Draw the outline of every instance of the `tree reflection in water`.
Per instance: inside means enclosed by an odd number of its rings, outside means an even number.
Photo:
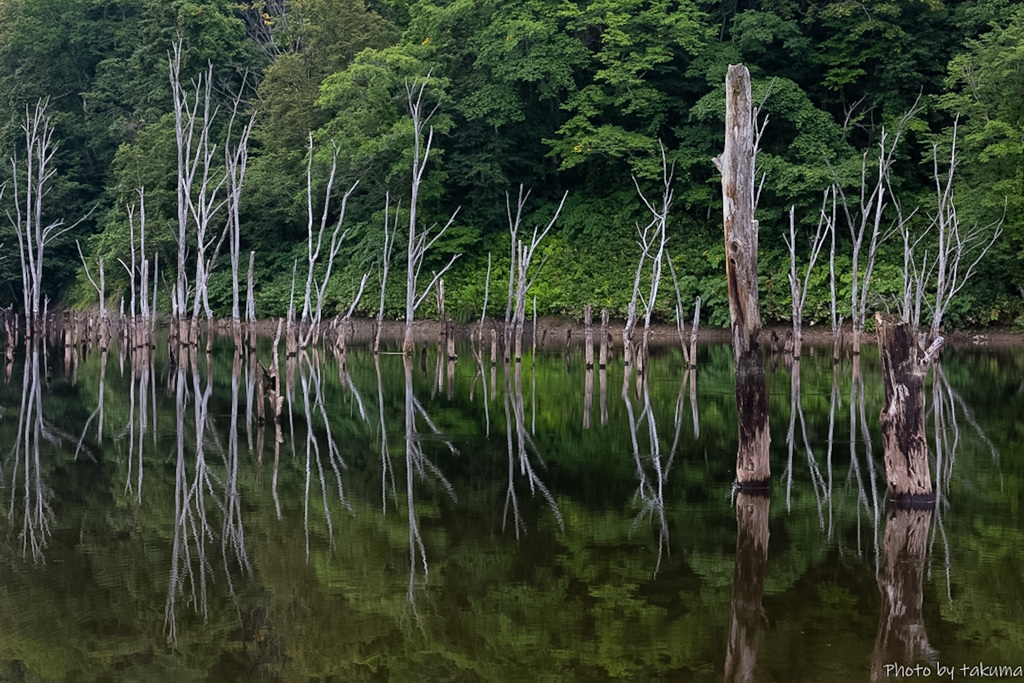
[[[675,457],[681,431],[682,417],[681,402],[684,394],[680,390],[674,414],[674,437],[667,457],[663,461],[661,441],[646,374],[638,376],[643,406],[639,418],[634,418],[634,409],[628,391],[622,394],[626,406],[638,482],[636,498],[641,503],[641,509],[634,521],[635,528],[645,516],[656,520],[658,531],[658,553],[653,575],[657,576],[664,554],[669,550],[669,533],[665,510],[665,483]],[[648,428],[649,452],[641,454],[637,429],[645,420]],[[652,473],[648,477],[648,466]]]
[[[44,478],[42,467],[42,452],[46,443],[55,446],[73,439],[45,419],[42,410],[42,375],[40,353],[41,340],[35,337],[26,339],[27,348],[23,371],[22,392],[15,440],[8,459],[10,474],[8,517],[12,531],[20,526],[17,538],[24,558],[31,557],[34,562],[45,562],[44,552],[49,543],[53,513],[51,502],[53,491]]]
[[[860,367],[861,357],[857,354],[853,357],[849,407],[850,419],[850,470],[847,477],[847,488],[852,482],[857,488],[857,556],[864,556],[865,550],[862,537],[861,512],[866,512],[869,516],[872,544],[877,559],[879,544],[879,537],[883,494],[879,492],[880,481],[872,452],[872,441],[867,418],[864,382]],[[862,469],[858,449],[858,423],[864,447],[863,457],[866,467]]]
[[[529,487],[531,495],[535,495],[538,491],[548,504],[559,527],[563,529],[563,519],[557,503],[548,488],[537,474],[530,456],[531,449],[538,464],[544,464],[532,435],[526,428],[525,409],[522,382],[522,363],[514,362],[514,371],[509,363],[505,365],[506,384],[504,402],[508,459],[508,479],[503,517],[503,531],[507,526],[509,510],[512,509],[512,521],[517,540],[525,527],[519,507],[516,489],[516,471],[525,480]]]
[[[59,404],[59,377],[48,391],[43,354],[28,348],[20,397],[13,385],[5,419],[14,441],[4,451],[2,473],[7,497],[0,505],[9,515],[8,555],[17,554],[49,566],[33,574],[48,575],[62,558],[80,552],[76,547],[65,550],[61,543],[78,532],[77,510],[57,505],[84,477],[116,472],[114,484],[91,495],[102,506],[111,495],[128,508],[129,530],[131,542],[150,543],[132,563],[128,581],[139,581],[149,570],[143,567],[157,549],[160,557],[152,593],[154,623],[144,622],[163,648],[164,636],[183,651],[207,637],[226,649],[238,643],[220,629],[222,609],[233,621],[232,599],[242,617],[252,609],[255,581],[248,583],[259,567],[260,579],[276,591],[298,571],[308,583],[286,597],[265,598],[273,608],[282,609],[280,600],[321,601],[342,613],[349,608],[369,614],[373,632],[358,647],[377,648],[398,660],[384,639],[414,651],[425,643],[421,637],[402,639],[396,626],[429,631],[430,648],[436,642],[455,651],[467,644],[438,626],[448,619],[465,619],[465,600],[489,610],[504,584],[520,580],[516,563],[541,550],[558,556],[551,562],[572,577],[547,579],[544,558],[536,560],[537,572],[514,586],[516,599],[536,600],[536,605],[566,605],[565,615],[548,619],[535,604],[494,602],[492,611],[501,619],[512,613],[524,638],[545,637],[553,622],[569,630],[597,615],[604,620],[603,644],[626,642],[617,629],[632,629],[632,611],[612,618],[605,588],[621,581],[643,618],[676,620],[679,630],[665,641],[692,628],[684,611],[692,608],[672,601],[692,589],[699,609],[715,603],[714,631],[693,640],[695,649],[712,640],[711,650],[694,656],[705,669],[725,669],[727,680],[749,680],[756,671],[771,671],[782,655],[769,653],[781,631],[761,632],[768,535],[768,499],[740,495],[736,511],[737,534],[731,609],[727,617],[721,589],[728,585],[729,554],[721,558],[721,514],[724,498],[705,504],[690,499],[708,490],[726,491],[713,466],[701,467],[699,450],[718,441],[733,423],[720,417],[721,409],[707,398],[720,400],[718,391],[724,364],[702,369],[704,426],[697,423],[696,379],[692,370],[668,376],[681,381],[678,385],[659,384],[656,370],[668,368],[652,363],[635,390],[631,382],[621,405],[613,394],[609,413],[605,392],[608,372],[597,370],[597,388],[591,371],[566,379],[556,356],[542,357],[531,373],[531,414],[527,416],[522,363],[508,366],[500,383],[495,365],[493,379],[488,382],[482,357],[477,359],[472,385],[462,383],[474,369],[463,364],[455,376],[443,357],[422,376],[413,371],[419,359],[403,357],[401,369],[395,356],[381,355],[369,366],[369,356],[350,355],[338,359],[338,369],[314,350],[295,356],[287,373],[282,366],[281,378],[294,377],[294,387],[285,378],[281,393],[294,397],[289,403],[294,458],[288,456],[289,417],[282,414],[280,424],[271,413],[261,426],[256,419],[256,354],[217,357],[223,364],[195,363],[193,352],[175,349],[177,364],[169,374],[153,361],[132,358],[131,373],[119,381],[114,372],[104,372],[102,353],[83,358],[78,374],[79,384],[89,390],[79,417],[75,404],[65,412],[75,418],[73,438],[62,435],[41,417]],[[961,609],[962,599],[954,601],[955,592],[967,584],[950,579],[951,558],[957,558],[957,526],[951,527],[948,541],[942,518],[957,519],[949,511],[963,512],[956,499],[960,479],[977,470],[963,449],[969,443],[980,450],[980,467],[991,469],[990,463],[1007,469],[1007,480],[1017,475],[1008,462],[1000,464],[998,452],[951,383],[960,367],[950,360],[947,368],[935,365],[929,416],[934,433],[936,507],[902,521],[892,512],[875,521],[878,509],[886,513],[884,488],[879,488],[881,475],[868,440],[874,429],[871,372],[861,379],[857,362],[852,377],[847,366],[834,369],[826,408],[827,376],[811,375],[813,361],[805,355],[803,377],[798,363],[793,363],[789,394],[790,424],[788,435],[789,465],[780,484],[787,487],[787,508],[792,490],[791,513],[774,521],[790,545],[814,546],[810,568],[789,569],[785,562],[773,563],[771,616],[790,628],[794,618],[808,618],[806,613],[781,601],[816,589],[815,573],[839,557],[847,572],[852,565],[859,577],[839,587],[874,594],[875,587],[865,570],[872,565],[882,600],[874,656],[851,654],[843,660],[863,673],[871,666],[936,656],[929,643],[922,614],[921,576],[930,576],[933,560],[940,572],[945,552],[946,598]],[[580,417],[574,412],[567,427],[562,405],[584,405],[590,430],[580,437],[580,452],[601,448],[600,468],[608,465],[609,499],[605,491],[583,490],[592,462],[577,462],[571,440],[579,435]],[[833,448],[843,448],[843,427],[835,428],[850,409],[850,464],[845,491],[839,482],[833,490],[833,458],[846,459]],[[265,429],[274,441],[274,484],[260,480],[261,446],[257,444],[247,463],[244,440],[262,442]],[[171,392],[159,401],[175,411],[173,426],[169,413],[161,425],[170,460],[162,467],[165,454],[156,444],[157,384],[166,384]],[[502,523],[504,537],[496,541],[475,525],[493,503],[504,504]],[[290,653],[299,651],[299,616],[290,616],[275,623],[275,628],[296,629],[282,638]],[[477,553],[506,549],[514,542],[511,558],[480,569],[473,565]],[[455,453],[463,434],[472,434],[475,459],[451,464],[447,452]],[[849,628],[861,642],[871,643],[876,634],[874,617],[865,625],[862,619]],[[629,575],[591,578],[603,570],[604,554],[620,564]],[[81,430],[84,435],[72,479],[59,469],[70,460]],[[658,543],[657,562],[650,562],[655,553],[636,549],[635,536],[639,528],[644,545]],[[145,482],[148,504],[167,496],[160,510],[147,512],[141,506]],[[357,445],[363,433],[372,440],[368,456],[349,442],[354,433]],[[702,566],[694,559],[713,546],[717,562]],[[539,525],[530,513],[547,518],[549,510],[561,533],[548,533],[556,524]],[[572,632],[565,639],[578,638],[579,652],[587,652],[589,634]],[[54,459],[47,438],[67,449],[65,460]],[[683,520],[712,525],[708,528],[676,529]],[[603,515],[609,500],[620,506],[595,523],[595,508]],[[949,637],[928,620],[933,640],[942,634],[944,650]],[[672,652],[673,662],[685,670],[691,660]],[[703,443],[690,444],[691,418],[694,439],[704,430]],[[600,392],[600,421],[609,427],[599,428],[595,390]],[[785,397],[776,394],[773,409],[785,408]],[[367,571],[359,563],[364,556],[376,565]],[[763,634],[767,644],[758,661],[758,643]],[[492,571],[463,578],[454,572]],[[338,392],[344,393],[344,410],[337,409]],[[161,636],[159,607],[164,607],[164,632]],[[778,553],[797,554],[784,543]],[[487,440],[492,417],[497,431]],[[863,528],[864,544],[853,539]],[[55,373],[59,375],[62,358],[57,355]],[[997,471],[990,480],[998,486],[1001,476]],[[299,515],[304,517],[304,532],[299,532]],[[941,594],[941,576],[936,576],[936,590]],[[279,448],[286,450],[283,461],[278,463]],[[498,416],[504,410],[504,435]],[[357,384],[371,391],[362,397]],[[458,436],[452,436],[451,425],[458,425]],[[292,564],[278,562],[286,553]],[[381,507],[375,522],[376,496]],[[366,385],[376,379],[376,393]],[[281,482],[280,499],[277,484],[279,466]],[[849,547],[857,543],[858,558]],[[700,577],[686,575],[691,567]],[[353,554],[344,546],[351,539]],[[347,519],[358,512],[360,520]],[[825,410],[828,422],[826,443]]]
[[[308,563],[310,555],[309,539],[310,533],[310,494],[313,468],[315,464],[328,536],[330,550],[335,548],[335,534],[328,496],[328,487],[319,437],[316,432],[314,418],[319,418],[325,433],[326,459],[333,475],[339,501],[352,514],[352,508],[346,498],[341,472],[347,467],[334,436],[323,398],[322,367],[318,354],[314,347],[310,355],[303,351],[298,359],[300,380],[302,389],[303,413],[306,418],[304,505],[305,554]],[[361,419],[368,421],[361,398],[349,380],[349,386],[357,400]]]
[[[783,476],[786,483],[786,510],[791,512],[791,499],[794,470],[794,455],[797,443],[796,426],[799,421],[801,440],[806,454],[808,470],[811,476],[811,481],[816,500],[820,527],[822,531],[828,530],[828,538],[831,539],[832,518],[831,459],[831,438],[830,436],[828,454],[826,458],[826,473],[823,474],[813,451],[808,434],[807,422],[804,415],[801,393],[801,362],[799,358],[787,359],[787,366],[791,376],[790,417],[786,440],[788,451],[788,460]],[[834,382],[830,416],[830,435],[833,424],[836,393],[837,388]],[[827,509],[827,524],[825,515]]]
[[[440,436],[441,432],[414,395],[412,358],[408,355],[404,355],[405,396],[404,405],[406,460],[406,495],[409,536],[409,580],[406,598],[407,607],[413,612],[416,623],[422,627],[422,622],[416,608],[416,588],[418,566],[422,566],[424,582],[428,577],[428,563],[416,512],[414,489],[414,477],[426,478],[428,473],[438,481],[452,500],[456,500],[455,491],[451,484],[423,452],[423,443],[417,424],[417,416],[423,421],[434,435]],[[457,450],[451,442],[441,437],[451,452],[457,454]],[[442,362],[439,356],[438,365]]]
[[[238,488],[238,456],[237,437],[230,438],[227,451],[219,442],[208,410],[213,384],[212,358],[207,356],[205,385],[201,379],[195,350],[180,348],[180,361],[169,378],[169,387],[175,395],[176,436],[175,499],[174,528],[167,596],[164,613],[164,627],[169,642],[176,644],[178,639],[177,603],[181,598],[201,615],[204,623],[209,621],[208,587],[214,580],[214,567],[208,548],[215,540],[214,525],[211,521],[211,512],[222,514],[220,541],[223,573],[230,597],[236,599],[232,572],[238,572],[251,578],[252,568],[246,547],[242,519],[242,506]],[[237,429],[237,406],[241,367],[237,364],[232,368],[233,408],[232,426]],[[214,451],[220,454],[224,472],[222,476],[214,472],[207,461],[208,437]],[[193,421],[185,420],[190,400],[193,405]],[[186,456],[192,452],[194,446],[194,459]]]

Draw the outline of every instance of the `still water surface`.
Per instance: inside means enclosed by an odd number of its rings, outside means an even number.
[[[899,666],[955,667],[955,680],[988,680],[1024,665],[1024,516],[1022,512],[1023,350],[950,350],[928,380],[929,446],[940,500],[925,511],[888,510],[878,421],[882,390],[876,350],[835,369],[826,354],[809,352],[795,367],[768,358],[773,482],[769,498],[737,496],[732,492],[737,437],[730,350],[723,346],[702,346],[695,375],[673,349],[655,353],[646,385],[624,380],[621,364],[587,372],[580,356],[541,351],[510,372],[475,362],[467,346],[451,366],[433,347],[407,365],[401,356],[350,350],[344,361],[323,353],[281,362],[282,410],[279,422],[258,419],[259,361],[270,366],[269,348],[237,360],[229,343],[175,365],[162,347],[149,364],[95,352],[66,365],[62,349],[21,351],[0,385],[0,675],[2,681],[348,681],[352,680],[553,681],[650,680],[865,681],[908,672]]]

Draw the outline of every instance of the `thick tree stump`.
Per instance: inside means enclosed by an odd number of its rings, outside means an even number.
[[[927,365],[931,356],[921,353],[910,325],[896,319],[876,314],[876,318],[885,392],[885,403],[880,415],[888,489],[891,500],[928,502],[933,500],[925,425],[925,401],[924,384]]]
[[[758,223],[754,219],[754,132],[749,71],[742,65],[729,65],[726,80],[726,133],[724,153],[714,161],[722,176],[724,232],[732,341],[736,373],[736,393],[739,428],[739,444],[737,456],[737,481],[741,488],[761,488],[767,486],[770,474],[769,461],[770,439],[767,404],[767,390],[759,341],[761,322],[759,307],[757,266],[758,244]]]

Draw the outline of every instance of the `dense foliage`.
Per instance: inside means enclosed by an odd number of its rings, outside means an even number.
[[[306,232],[306,154],[311,133],[319,164],[334,140],[340,151],[340,187],[361,181],[345,220],[352,230],[328,289],[327,312],[345,307],[364,272],[379,273],[385,192],[409,204],[412,127],[406,111],[405,83],[430,76],[436,145],[419,198],[422,223],[444,222],[459,207],[456,221],[428,258],[428,270],[462,252],[446,283],[449,312],[459,319],[480,314],[489,254],[493,259],[491,294],[504,292],[510,255],[505,193],[534,188],[527,209],[545,223],[566,189],[570,199],[543,248],[546,263],[533,291],[540,313],[578,314],[585,303],[623,312],[638,257],[635,229],[649,219],[631,175],[645,192],[659,193],[661,140],[675,169],[676,204],[669,218],[669,247],[684,301],[700,294],[713,325],[727,321],[718,176],[709,160],[722,148],[725,69],[742,61],[752,72],[755,99],[769,118],[758,163],[767,175],[760,198],[762,304],[768,320],[789,318],[788,256],[783,239],[791,204],[806,235],[817,225],[822,192],[835,178],[855,187],[863,154],[870,161],[884,128],[917,104],[921,105],[900,148],[892,186],[904,208],[919,207],[914,230],[923,231],[936,204],[931,148],[948,148],[957,122],[962,156],[956,193],[959,215],[965,225],[989,225],[1005,213],[1004,234],[945,318],[958,326],[1019,321],[1024,273],[1024,91],[1020,86],[1024,6],[1006,0],[711,2],[707,0],[417,0],[302,0],[235,3],[222,0],[5,0],[0,5],[0,145],[4,159],[23,153],[25,108],[48,96],[56,128],[58,171],[44,205],[52,217],[90,217],[47,251],[47,292],[52,300],[86,305],[96,296],[84,279],[74,242],[107,264],[107,289],[115,306],[128,280],[116,259],[128,260],[128,206],[146,186],[150,247],[161,251],[161,264],[174,262],[175,142],[167,59],[172,42],[180,37],[186,48],[183,83],[212,66],[223,108],[240,92],[257,116],[242,207],[243,251],[256,251],[257,315],[281,315],[288,304],[293,262],[304,259]],[[901,286],[902,246],[896,238],[883,246],[875,272],[873,308],[888,306]],[[0,229],[0,303],[20,302],[19,258],[13,229],[5,219]],[[819,263],[804,316],[812,323],[828,316],[827,267]],[[210,281],[210,302],[224,314],[231,300],[225,256]],[[839,300],[849,308],[849,234],[838,231]],[[388,314],[401,312],[400,282],[388,284]],[[662,314],[673,311],[671,287],[663,287]],[[10,212],[15,195],[10,183],[2,201]],[[366,296],[361,311],[376,309],[376,296]]]

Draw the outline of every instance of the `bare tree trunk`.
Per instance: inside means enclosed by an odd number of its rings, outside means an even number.
[[[842,317],[838,315],[838,309],[836,289],[835,264],[836,211],[837,207],[836,196],[833,191],[831,210],[830,214],[825,216],[830,236],[830,245],[829,268],[831,326],[833,341],[833,363],[837,364],[840,359],[842,340]],[[823,212],[828,208],[823,206]]]
[[[246,323],[248,342],[250,349],[254,350],[256,345],[255,332],[256,321],[255,306],[254,283],[254,266],[255,252],[250,250],[247,276],[246,299]]]
[[[958,165],[957,140],[957,126],[955,122],[948,170],[944,179],[940,175],[938,155],[938,144],[933,144],[933,168],[937,198],[937,211],[932,222],[938,233],[938,247],[936,255],[936,271],[935,300],[932,320],[929,332],[929,341],[938,339],[945,313],[954,297],[974,274],[979,263],[1001,234],[1004,217],[987,226],[975,226],[967,230],[961,229],[954,197],[954,177]]]
[[[379,354],[380,342],[382,331],[386,300],[386,287],[390,268],[391,256],[398,227],[398,220],[400,212],[400,202],[395,206],[393,227],[390,218],[390,193],[386,193],[385,201],[384,234],[382,249],[382,256],[379,305],[373,341],[373,351],[375,355]]]
[[[589,305],[584,305],[584,324],[585,328],[584,337],[584,343],[585,369],[592,369],[594,364],[593,349],[592,312],[592,307]]]
[[[97,292],[99,304],[99,320],[97,332],[97,340],[101,351],[107,351],[109,347],[109,334],[108,317],[105,298],[105,274],[103,264],[103,259],[99,258],[97,264],[99,282],[93,279],[79,242],[76,239],[76,244],[83,267],[88,280],[93,287]]]
[[[50,182],[57,173],[51,164],[57,147],[53,140],[53,129],[50,116],[47,112],[49,102],[48,97],[38,100],[32,112],[26,104],[24,121],[21,126],[25,136],[26,154],[23,164],[15,155],[10,160],[12,174],[11,178],[14,194],[14,214],[7,214],[18,240],[27,336],[39,335],[44,328],[42,286],[45,249],[56,238],[79,225],[92,211],[70,225],[66,225],[62,217],[44,225],[44,200],[50,191]],[[0,198],[4,191],[0,187]]]
[[[561,201],[546,227],[541,231],[539,226],[535,226],[528,245],[518,238],[524,207],[530,193],[520,186],[515,216],[513,217],[509,195],[506,194],[507,213],[512,244],[510,269],[509,298],[506,309],[505,354],[506,362],[510,357],[510,347],[514,342],[517,362],[521,360],[522,336],[526,310],[526,297],[546,261],[546,256],[531,274],[531,267],[537,248],[555,224],[564,206],[569,192],[564,193]]]
[[[722,175],[726,272],[730,305],[731,332],[735,366],[735,384],[739,429],[739,444],[736,464],[738,484],[745,489],[766,488],[770,478],[768,399],[759,339],[761,328],[757,279],[758,225],[754,218],[754,133],[749,72],[743,65],[730,65],[726,79],[726,140],[723,155],[715,160]]]
[[[407,249],[407,267],[404,353],[409,356],[413,351],[413,325],[415,312],[439,278],[447,272],[461,254],[455,254],[433,278],[422,293],[418,293],[418,279],[423,260],[427,252],[452,224],[459,210],[457,209],[442,228],[432,235],[427,228],[417,234],[417,213],[419,193],[432,145],[434,129],[428,125],[439,104],[428,112],[424,108],[423,96],[430,78],[429,73],[422,81],[406,82],[406,95],[409,114],[413,124],[414,140],[410,203],[409,231]],[[427,130],[425,143],[423,139],[425,125]]]
[[[600,370],[606,368],[608,357],[608,342],[609,336],[608,332],[609,322],[609,313],[607,309],[602,309],[601,314],[601,323],[599,349],[599,356],[598,361]]]
[[[942,342],[941,338],[922,357],[916,337],[908,323],[876,314],[886,400],[880,416],[885,453],[886,475],[891,500],[931,502],[932,491],[925,426],[925,405],[924,382],[928,364]]]
[[[233,110],[228,126],[227,140],[225,144],[225,163],[228,188],[228,229],[232,291],[232,322],[234,342],[237,354],[241,353],[243,341],[241,327],[242,316],[240,306],[240,280],[239,276],[240,264],[241,229],[240,207],[241,195],[247,168],[248,152],[248,141],[255,122],[255,113],[251,116],[247,124],[243,126],[236,146],[232,149],[231,143],[232,129],[241,100],[238,96],[234,102]]]
[[[649,239],[647,229],[641,234],[645,254],[649,255],[651,247],[656,245],[656,250],[651,258],[652,264],[650,291],[645,303],[644,328],[642,340],[637,360],[638,372],[643,375],[648,353],[651,317],[656,304],[660,283],[667,239],[667,219],[673,200],[672,184],[675,167],[668,164],[664,148],[659,139],[659,147],[661,151],[663,191],[662,203],[656,208],[644,195],[635,176],[633,179],[639,195],[653,217],[648,229],[654,229]]]
[[[824,208],[820,214],[817,229],[811,241],[809,260],[802,281],[797,275],[795,207],[791,207],[789,215],[789,236],[786,241],[790,254],[790,266],[789,281],[791,286],[793,341],[792,356],[795,361],[801,357],[802,341],[802,319],[811,273],[824,242],[826,228]],[[824,201],[827,205],[828,191],[826,192]]]
[[[688,365],[690,369],[696,369],[698,332],[700,317],[701,302],[701,297],[697,296],[695,300],[694,318],[691,327]]]

